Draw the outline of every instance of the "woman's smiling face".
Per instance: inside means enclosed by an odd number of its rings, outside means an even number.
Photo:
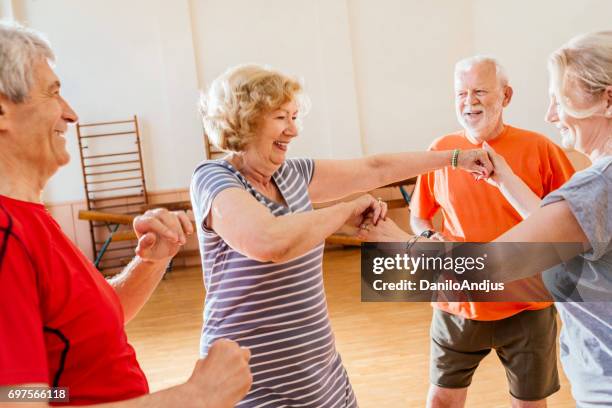
[[[265,161],[275,166],[279,166],[285,161],[289,143],[292,139],[298,135],[297,121],[298,109],[296,101],[289,101],[276,109],[266,113],[258,121],[255,136],[245,149],[246,153],[252,152]]]
[[[550,123],[555,125],[560,132],[562,138],[562,142],[565,147],[571,147],[583,153],[588,154],[599,146],[593,146],[594,141],[599,140],[600,127],[605,109],[603,98],[599,98],[587,95],[581,90],[577,80],[570,76],[564,81],[562,91],[557,84],[551,82],[550,89],[550,101],[545,120]],[[593,114],[583,118],[576,117],[569,113],[564,107],[577,112],[581,112],[593,110]],[[564,97],[562,104],[560,99]]]

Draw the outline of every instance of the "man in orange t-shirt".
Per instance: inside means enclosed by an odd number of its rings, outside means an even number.
[[[463,407],[472,377],[479,363],[491,350],[495,349],[506,370],[513,407],[545,407],[547,397],[559,389],[556,361],[556,327],[555,312],[550,303],[523,302],[487,303],[459,302],[439,302],[434,304],[431,334],[430,388],[428,398],[428,407]],[[430,150],[465,149],[480,148],[485,141],[505,158],[512,169],[539,197],[543,197],[566,182],[575,171],[562,150],[543,135],[503,124],[502,112],[511,100],[512,92],[502,68],[493,58],[473,57],[458,62],[455,69],[455,96],[457,117],[464,130],[443,136],[432,143]],[[411,205],[411,225],[415,233],[442,240],[478,242],[490,242],[521,221],[521,217],[506,200],[498,189],[483,181],[475,181],[470,174],[446,168],[419,177]],[[431,220],[438,211],[442,210],[443,226],[440,232],[435,231]]]

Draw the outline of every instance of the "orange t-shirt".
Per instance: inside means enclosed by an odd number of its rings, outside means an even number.
[[[482,242],[492,241],[523,220],[497,188],[484,181],[475,181],[468,172],[446,168],[419,176],[410,206],[412,214],[422,219],[432,219],[438,210],[442,210],[443,220],[442,234],[455,241]],[[537,195],[542,198],[565,183],[575,171],[562,149],[547,138],[540,134],[506,125],[502,133],[489,143],[496,152],[504,157],[513,170],[530,188]],[[469,302],[435,302],[434,306],[449,313],[476,320],[498,320],[506,318],[525,310],[537,310],[550,306],[550,302],[489,302],[485,303]],[[442,137],[434,141],[429,150],[475,149],[482,145],[473,145],[465,136],[465,131],[459,131]]]

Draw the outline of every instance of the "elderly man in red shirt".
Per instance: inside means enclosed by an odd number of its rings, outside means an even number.
[[[206,359],[198,361],[191,377],[186,383],[151,394],[145,377],[137,362],[134,350],[127,341],[124,326],[143,306],[162,277],[167,265],[194,229],[185,215],[160,209],[149,211],[133,221],[139,243],[134,260],[114,279],[106,281],[84,255],[69,240],[41,203],[41,193],[49,178],[69,160],[64,134],[69,123],[77,122],[77,115],[60,94],[60,82],[49,64],[55,57],[47,42],[37,33],[14,24],[2,23],[0,27],[0,224],[0,387],[22,388],[27,386],[68,387],[70,404],[100,404],[121,407],[233,407],[246,393],[252,381],[248,365],[250,353],[229,340],[220,340],[213,345]],[[35,402],[29,406],[46,406],[47,402]]]

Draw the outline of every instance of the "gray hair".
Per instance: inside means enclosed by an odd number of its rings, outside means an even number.
[[[602,94],[608,86],[612,86],[612,31],[602,31],[585,34],[575,37],[556,51],[551,54],[548,65],[551,76],[551,84],[558,93],[560,97],[558,102],[565,111],[576,118],[586,118],[592,116],[597,111],[597,106],[584,110],[577,110],[568,105],[568,96],[563,94],[565,81],[570,77],[576,80],[579,93],[588,100],[594,100],[597,96]]]
[[[456,75],[461,72],[466,71],[475,65],[483,63],[494,64],[496,72],[496,76],[502,86],[508,85],[509,80],[505,69],[499,62],[496,58],[490,56],[482,55],[477,55],[462,59],[456,63],[454,71]]]
[[[42,58],[52,62],[56,59],[47,40],[39,33],[31,29],[24,27],[17,23],[8,21],[0,21],[0,93],[15,103],[24,102],[30,91],[34,81],[33,65]]]

